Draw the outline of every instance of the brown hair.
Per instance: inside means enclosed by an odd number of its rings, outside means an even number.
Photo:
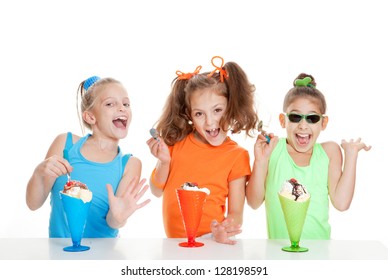
[[[209,72],[197,74],[187,80],[175,78],[172,82],[172,90],[166,101],[162,114],[157,124],[156,128],[159,132],[161,136],[168,145],[173,145],[184,138],[193,131],[193,126],[189,124],[191,108],[190,100],[191,94],[197,90],[209,88],[218,94],[223,95],[227,98],[228,102],[226,111],[220,122],[221,127],[225,130],[229,128],[232,133],[239,133],[244,130],[248,136],[253,137],[254,135],[253,131],[257,127],[258,121],[258,117],[256,112],[254,96],[255,88],[249,81],[246,74],[238,64],[234,62],[227,62],[223,68],[227,73],[228,78],[221,82],[219,72],[214,73],[211,77],[208,77]]]
[[[284,99],[283,106],[283,111],[285,112],[288,106],[298,98],[307,98],[314,101],[318,106],[321,112],[321,114],[325,114],[327,109],[326,101],[324,96],[316,87],[316,83],[314,77],[311,75],[302,73],[297,76],[293,82],[293,87],[289,90]],[[311,82],[306,86],[296,86],[295,80],[299,79],[303,79],[306,77],[311,77]]]

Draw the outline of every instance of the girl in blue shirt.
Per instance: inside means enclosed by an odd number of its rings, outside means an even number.
[[[49,237],[71,237],[65,218],[59,193],[67,181],[67,173],[71,174],[71,179],[84,182],[93,193],[93,200],[90,208],[84,233],[84,238],[103,237],[117,237],[119,228],[123,227],[130,216],[137,210],[148,204],[149,200],[138,203],[148,188],[143,178],[139,183],[142,165],[139,159],[129,154],[123,155],[119,146],[119,140],[126,137],[132,116],[128,94],[126,90],[120,82],[111,78],[101,78],[94,76],[82,82],[79,86],[77,96],[80,100],[79,116],[83,126],[93,132],[82,137],[69,133],[60,134],[55,138],[48,151],[45,160],[36,167],[28,183],[26,193],[26,203],[31,210],[39,209],[50,195],[51,212],[49,226]]]

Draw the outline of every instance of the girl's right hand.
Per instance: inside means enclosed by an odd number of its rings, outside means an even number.
[[[151,137],[146,143],[147,143],[152,154],[153,155],[162,163],[169,163],[171,159],[170,153],[168,147],[165,143],[162,138],[155,139]]]
[[[46,176],[54,178],[64,175],[68,173],[72,172],[73,168],[72,168],[67,160],[62,157],[57,155],[52,155],[54,156],[49,157],[42,162],[36,167],[35,172],[44,177]]]
[[[260,134],[258,136],[254,146],[254,155],[255,159],[261,159],[265,160],[269,159],[270,156],[273,150],[276,146],[279,140],[277,136],[276,137],[273,133],[267,134],[270,138],[270,142],[268,144],[267,139],[264,135]]]

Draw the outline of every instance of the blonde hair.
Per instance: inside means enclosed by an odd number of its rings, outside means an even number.
[[[92,130],[90,124],[85,121],[82,116],[84,112],[90,110],[94,107],[95,101],[101,88],[108,84],[114,83],[121,84],[119,81],[109,77],[107,78],[102,78],[96,81],[86,89],[84,88],[85,83],[88,79],[81,82],[78,87],[77,94],[77,112],[81,128],[84,135],[85,133],[85,128]]]

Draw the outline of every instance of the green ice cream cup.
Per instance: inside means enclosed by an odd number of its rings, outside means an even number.
[[[310,198],[304,201],[299,202],[289,198],[285,197],[280,194],[278,194],[280,202],[284,216],[288,232],[291,243],[291,248],[287,247],[281,248],[286,251],[291,251],[300,252],[303,247],[299,247],[299,243],[303,229],[304,224],[306,217],[307,212],[310,202]],[[309,249],[303,248],[305,252]]]

